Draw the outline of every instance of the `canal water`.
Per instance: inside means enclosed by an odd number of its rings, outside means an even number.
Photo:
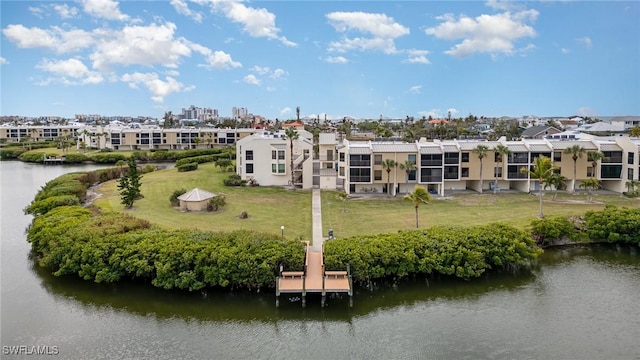
[[[128,283],[113,285],[96,284],[71,277],[58,278],[37,267],[29,257],[30,246],[25,239],[25,229],[32,219],[21,212],[42,185],[63,173],[96,168],[32,165],[19,162],[0,162],[1,181],[0,308],[2,358],[123,359],[527,359],[640,359],[640,256],[636,248],[597,246],[547,250],[534,270],[517,274],[494,274],[475,280],[408,281],[393,287],[381,287],[372,292],[360,290],[354,294],[354,308],[349,308],[347,298],[329,298],[328,307],[321,308],[319,299],[310,298],[304,310],[297,298],[283,298],[280,309],[274,307],[274,294],[236,294],[209,292],[188,293],[160,290],[144,284]],[[35,345],[58,355],[27,355]],[[21,355],[9,355],[10,351],[19,351]]]

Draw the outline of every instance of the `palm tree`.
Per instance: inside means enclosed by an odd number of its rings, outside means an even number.
[[[408,178],[411,172],[417,169],[415,162],[410,160],[406,160],[404,163],[400,163],[399,165],[400,169],[405,171],[405,182],[408,183]]]
[[[543,210],[543,203],[542,201],[543,191],[547,183],[554,172],[558,168],[554,168],[549,157],[541,156],[534,159],[533,168],[532,170],[527,169],[529,168],[524,167],[520,169],[521,173],[528,174],[530,178],[534,178],[538,180],[539,184],[539,203],[540,213],[539,217],[542,218],[544,217]]]
[[[415,210],[416,224],[416,228],[420,227],[419,226],[418,217],[418,212],[420,204],[429,204],[432,200],[431,196],[424,188],[420,186],[416,186],[413,192],[405,195],[404,200],[407,200],[413,202]]]
[[[600,188],[601,186],[600,182],[594,177],[592,177],[588,179],[584,180],[580,186],[581,187],[585,188],[587,191],[587,197],[589,202],[593,202],[592,191],[593,190]]]
[[[576,173],[577,169],[577,162],[578,158],[581,158],[582,156],[586,151],[582,146],[576,144],[564,150],[565,155],[566,154],[570,154],[572,157],[574,164],[573,168],[572,193],[575,192]]]
[[[563,176],[559,173],[554,172],[550,177],[547,182],[546,185],[551,186],[553,186],[554,190],[553,200],[554,199],[555,200],[556,199],[558,190],[562,190],[566,188],[566,182],[567,178]]]
[[[629,136],[632,137],[640,138],[640,126],[636,126],[630,129],[630,131]]]
[[[390,187],[390,173],[392,170],[392,168],[397,166],[396,162],[394,160],[390,159],[385,159],[382,163],[382,167],[386,170],[387,174],[387,194],[389,195],[391,194]]]
[[[484,192],[483,191],[483,160],[486,156],[487,155],[488,147],[484,145],[478,145],[471,151],[477,155],[480,161],[480,193]]]
[[[285,130],[285,137],[289,140],[290,150],[290,160],[291,182],[291,186],[295,185],[294,184],[294,177],[293,160],[294,162],[293,155],[293,141],[298,139],[299,135],[296,129],[292,127],[290,127]]]
[[[639,184],[640,186],[640,181],[632,180],[630,180],[626,182],[625,185],[627,187],[628,193],[636,192],[635,191],[636,188]]]
[[[592,163],[593,171],[592,177],[597,179],[597,167],[598,161],[600,161],[606,159],[605,155],[602,152],[598,151],[587,152],[587,159]]]
[[[502,163],[504,156],[509,156],[512,152],[508,147],[502,144],[500,144],[496,146],[495,151],[499,156],[498,167],[502,169]],[[494,195],[497,191],[497,179],[494,185]]]

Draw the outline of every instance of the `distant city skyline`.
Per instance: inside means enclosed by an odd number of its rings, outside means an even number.
[[[346,116],[362,118],[446,117],[450,110],[453,117],[478,116],[615,116],[640,115],[640,1],[553,1],[535,2],[490,0],[485,2],[395,1],[255,1],[175,0],[158,2],[97,0],[71,1],[0,1],[0,85],[0,114],[37,117],[50,115],[71,118],[76,114],[162,117],[165,111],[179,112],[191,105],[218,110],[221,117],[231,117],[234,106],[269,119],[296,119],[296,106],[301,108],[300,116],[340,119]]]

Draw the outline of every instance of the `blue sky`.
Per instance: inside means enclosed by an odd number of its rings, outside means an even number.
[[[298,105],[302,115],[333,119],[349,116],[358,118],[444,116],[451,110],[453,116],[518,116],[522,115],[555,116],[585,115],[590,116],[640,115],[640,1],[567,1],[517,2],[501,1],[227,1],[207,0],[137,1],[83,0],[75,1],[0,1],[1,33],[0,71],[1,91],[0,114],[33,116],[86,114],[162,116],[165,110],[179,113],[182,107],[195,106],[217,108],[221,116],[229,116],[234,105],[271,119],[292,119]]]

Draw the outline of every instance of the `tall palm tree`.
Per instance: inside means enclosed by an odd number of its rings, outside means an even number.
[[[533,168],[532,170],[527,169],[529,168],[524,167],[520,169],[521,173],[528,174],[530,178],[534,178],[538,180],[539,184],[539,203],[540,213],[539,217],[542,218],[544,217],[543,210],[543,203],[542,201],[543,191],[547,183],[554,172],[557,168],[553,167],[552,163],[549,157],[541,156],[534,159]]]
[[[285,137],[289,140],[290,150],[290,160],[291,182],[291,186],[295,185],[294,184],[294,177],[293,160],[294,162],[293,155],[293,141],[298,139],[299,135],[296,129],[292,127],[290,127],[285,130]]]
[[[496,146],[495,151],[499,156],[498,167],[502,169],[502,162],[504,158],[504,156],[509,156],[512,152],[508,147],[502,144],[500,144]],[[497,179],[494,185],[494,193],[498,192],[497,191]],[[503,174],[503,172],[500,173]]]
[[[597,169],[598,161],[600,161],[606,159],[606,157],[602,152],[598,151],[592,151],[587,153],[587,160],[591,162],[593,169],[593,173],[592,177],[597,179]]]
[[[595,178],[596,177],[592,177],[588,179],[584,180],[580,186],[581,187],[585,188],[587,191],[587,198],[589,202],[592,202],[593,200],[592,194],[592,190],[595,190],[601,187],[600,181]]]
[[[574,165],[573,168],[573,173],[572,188],[571,193],[575,192],[575,187],[577,166],[577,162],[578,158],[581,158],[582,156],[586,151],[582,146],[576,144],[576,145],[571,146],[564,150],[565,155],[566,154],[570,154],[572,157]]]
[[[487,155],[488,147],[484,145],[478,145],[471,151],[477,155],[480,161],[480,193],[484,192],[483,191],[483,160],[486,156]]]
[[[410,160],[406,160],[404,163],[400,163],[399,166],[401,170],[404,170],[405,174],[405,181],[408,185],[408,178],[411,172],[417,169],[415,162]]]
[[[416,227],[418,229],[419,225],[418,218],[419,220],[418,214],[419,206],[423,204],[429,204],[432,200],[431,196],[424,188],[420,186],[416,186],[415,190],[411,193],[405,195],[404,200],[413,202],[415,210]]]
[[[387,159],[383,160],[382,165],[383,169],[387,172],[387,194],[389,195],[391,194],[390,187],[390,172],[393,170],[391,169],[397,166],[397,164],[394,160],[390,159]]]

